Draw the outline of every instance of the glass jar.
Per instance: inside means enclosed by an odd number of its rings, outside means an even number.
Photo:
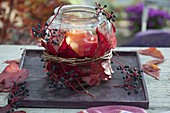
[[[66,38],[66,43],[71,46],[72,49],[79,55],[75,56],[80,58],[89,57],[98,57],[104,55],[104,54],[107,50],[105,49],[101,52],[97,54],[97,49],[100,49],[101,44],[98,43],[98,35],[100,35],[96,33],[96,29],[98,29],[100,33],[105,36],[105,37],[109,44],[111,48],[114,48],[116,44],[116,39],[113,32],[111,23],[107,20],[106,16],[103,16],[102,13],[96,14],[96,11],[94,7],[83,5],[65,5],[60,9],[59,7],[54,10],[55,15],[51,16],[47,22],[49,24],[49,29],[54,29],[59,30],[66,33],[61,37],[58,38],[58,45],[61,45],[61,41],[62,43],[63,41],[64,36]],[[69,57],[69,54],[64,54],[66,55],[60,55],[63,57]],[[56,49],[57,51],[59,47],[57,45]],[[55,36],[59,35],[58,34],[57,32]],[[70,56],[71,57],[76,57],[71,55]]]
[[[83,83],[84,84],[92,86],[99,85],[102,80],[106,81],[110,79],[113,72],[111,66],[110,60],[112,55],[112,50],[116,45],[116,38],[114,34],[114,26],[103,13],[102,11],[99,11],[92,7],[84,5],[64,5],[66,6],[59,7],[54,10],[54,15],[49,18],[47,22],[46,33],[45,40],[42,45],[45,45],[46,53],[43,58],[47,61],[46,64],[46,68],[49,72],[48,74],[52,80],[56,83],[58,88],[64,88],[64,86],[69,87],[75,90],[75,88],[79,87],[83,87]]]

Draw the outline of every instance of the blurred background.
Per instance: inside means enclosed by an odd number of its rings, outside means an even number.
[[[0,0],[0,44],[8,44],[25,45],[23,44],[31,45],[35,44],[34,40],[31,37],[29,29],[30,27],[34,26],[38,23],[44,24],[49,17],[53,14],[53,10],[58,6],[62,4],[85,4],[95,6],[95,1],[103,5],[107,5],[108,12],[114,11],[116,15],[117,19],[115,25],[117,29],[116,36],[118,40],[118,46],[151,46],[170,47],[170,1],[168,0],[94,0],[96,1],[88,0]],[[168,42],[165,44],[164,42]]]

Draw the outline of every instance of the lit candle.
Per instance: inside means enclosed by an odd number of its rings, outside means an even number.
[[[95,52],[98,45],[98,37],[96,36],[91,36],[84,39],[84,56],[87,56],[94,57]]]
[[[78,45],[75,41],[74,43],[74,39],[73,41],[68,35],[66,39],[67,44],[71,46],[74,51],[78,53]]]
[[[94,36],[88,32],[87,31],[79,30],[73,30],[66,33],[67,38],[66,39],[67,44],[69,44],[72,48],[73,50],[79,54],[79,56],[83,57],[84,56],[90,56],[90,55],[94,49],[95,47],[96,49],[98,41],[96,36]]]
[[[66,36],[67,36],[66,40],[67,44],[71,46],[73,50],[79,54],[81,57],[81,53],[79,53],[78,48],[80,48],[79,45],[80,42],[81,44],[81,40],[85,37],[86,34],[85,31],[79,30],[71,30],[67,32],[66,31]]]

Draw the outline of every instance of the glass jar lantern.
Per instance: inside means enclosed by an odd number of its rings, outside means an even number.
[[[116,38],[114,34],[115,30],[113,23],[109,19],[110,17],[107,12],[98,6],[97,9],[93,7],[84,5],[65,5],[54,10],[54,15],[48,19],[46,28],[45,33],[46,34],[43,40],[41,38],[41,45],[45,47],[45,51],[43,57],[45,59],[46,63],[45,62],[46,69],[51,80],[57,84],[56,88],[64,88],[69,87],[75,90],[78,87],[83,87],[84,84],[91,86],[99,85],[101,81],[106,81],[110,79],[113,72],[111,66],[112,49],[116,48],[116,42],[117,44]]]
[[[59,11],[59,8],[56,8],[54,11],[55,14],[59,13],[58,14],[55,18],[55,15],[51,16],[49,20],[47,21],[48,25],[52,20],[52,22],[49,27],[51,29],[55,29],[59,30],[64,31],[66,32],[65,37],[66,35],[66,43],[71,46],[72,49],[77,53],[78,53],[78,56],[82,58],[85,57],[94,57],[96,53],[95,54],[96,49],[99,49],[98,37],[96,33],[96,28],[105,36],[111,46],[115,46],[116,42],[116,40],[113,32],[111,23],[107,20],[105,16],[101,15],[101,13],[97,14],[96,15],[96,11],[94,7],[92,7],[84,5],[64,5]],[[57,43],[61,44],[62,40]],[[100,56],[104,54],[105,51],[103,51],[103,52]],[[109,40],[112,38],[114,40]],[[115,44],[110,44],[113,43]],[[113,48],[115,47],[110,47]]]

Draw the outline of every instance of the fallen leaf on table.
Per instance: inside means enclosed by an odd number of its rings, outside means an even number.
[[[156,65],[154,64],[144,64],[143,67],[143,71],[147,74],[159,80],[159,72],[160,68]]]
[[[164,59],[164,57],[162,53],[162,52],[157,49],[153,47],[148,49],[142,50],[137,51],[141,54],[151,56],[155,58],[162,59]]]
[[[14,62],[18,64],[19,64],[20,60],[21,59],[18,59],[14,60],[7,60],[3,62],[9,64],[10,64]]]
[[[19,65],[17,63],[13,62],[11,63],[6,67],[2,73],[0,73],[0,84],[2,84],[6,87],[5,88],[13,87],[14,83],[15,82],[19,83],[24,81],[28,76],[28,70],[24,68],[20,70],[19,67]]]
[[[162,53],[162,52],[157,49],[153,47],[148,49],[142,50],[137,51],[141,54],[154,57],[154,58],[158,58],[160,60],[151,60],[147,62],[147,63],[143,65],[143,71],[147,74],[157,79],[158,81],[159,79],[159,72],[161,69],[156,65],[161,63],[164,62],[164,57]]]
[[[14,85],[15,81],[18,85],[18,83],[24,82],[24,81],[28,76],[28,70],[23,68],[24,69],[20,69],[19,67],[19,63],[15,60],[8,60],[4,62],[8,64],[5,69],[4,69],[2,73],[0,73],[0,92],[11,92],[10,88],[11,89],[12,89]],[[9,113],[7,112],[12,113],[27,113],[24,111],[16,111],[14,112],[12,109],[11,104],[9,104],[3,107],[0,107],[0,113]]]
[[[4,71],[1,73],[14,73],[20,71],[18,64],[14,62],[10,63],[9,64],[9,65],[5,67]]]
[[[153,64],[149,65],[151,64],[145,64],[144,63],[143,68],[146,69],[151,72],[159,71],[160,69],[157,65]]]
[[[10,105],[6,105],[5,107],[0,107],[0,113],[8,113],[9,110],[9,113],[27,113],[24,111],[18,111],[12,112],[12,109]]]
[[[151,60],[146,63],[146,64],[151,65],[153,64],[156,65],[161,63],[165,61],[162,59],[160,60]]]
[[[0,107],[0,113],[7,113],[7,111],[12,111],[12,109],[10,105],[7,105],[3,107]]]

